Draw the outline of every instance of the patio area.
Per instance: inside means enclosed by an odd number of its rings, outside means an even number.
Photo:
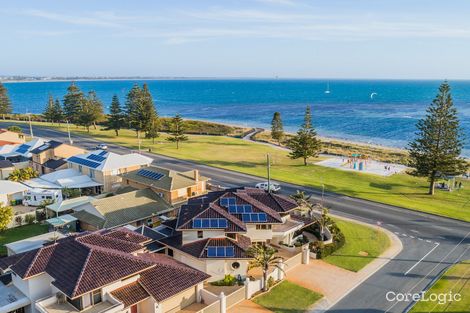
[[[42,302],[37,303],[37,305],[43,312],[52,313],[74,313],[79,312],[94,313],[98,313],[106,311],[120,304],[114,304],[108,301],[104,301],[85,309],[81,311],[78,310],[69,303],[65,302],[58,303],[54,295],[54,301],[51,303],[46,303],[42,304]],[[50,298],[45,301],[50,302]]]

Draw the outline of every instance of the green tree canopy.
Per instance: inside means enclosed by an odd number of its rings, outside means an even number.
[[[9,131],[21,134],[23,133],[23,131],[21,127],[14,125],[10,126],[6,129]]]
[[[78,124],[80,117],[80,112],[82,108],[83,103],[85,99],[83,92],[72,82],[70,86],[67,88],[67,92],[63,99],[63,109],[65,117],[69,122]]]
[[[171,142],[175,142],[176,144],[177,149],[179,149],[179,142],[183,142],[188,140],[188,138],[185,134],[185,128],[184,121],[181,116],[180,114],[176,114],[173,118],[171,122],[170,131],[170,136],[166,139]]]
[[[44,109],[43,115],[47,122],[48,121],[53,122],[55,117],[54,110],[55,108],[54,99],[52,95],[49,95],[45,110]]]
[[[136,83],[128,94],[126,100],[125,109],[126,117],[129,127],[135,130],[139,136],[140,131],[148,132],[155,126],[155,121],[158,117],[157,111],[156,111],[152,96],[146,83],[141,89]]]
[[[12,220],[14,216],[14,213],[12,207],[7,205],[7,204],[0,203],[0,231],[3,231],[7,229],[9,224]]]
[[[278,265],[282,261],[282,257],[278,256],[277,253],[278,251],[272,247],[267,245],[265,243],[261,244],[255,244],[250,247],[247,252],[248,256],[253,257],[249,264],[249,269],[254,268],[261,268],[263,275],[263,291],[267,291],[267,278],[268,272],[271,267],[276,267],[283,272],[283,269]]]
[[[321,141],[317,137],[317,133],[312,125],[311,116],[311,110],[310,106],[307,106],[304,117],[304,121],[301,128],[300,128],[295,136],[289,140],[287,145],[291,150],[288,156],[292,159],[302,158],[304,162],[304,165],[307,165],[307,160],[312,157],[316,157],[319,153],[321,148]]]
[[[2,114],[4,120],[6,114],[11,114],[12,112],[12,106],[11,101],[8,95],[6,87],[0,82],[0,114]]]
[[[8,176],[8,180],[16,182],[22,182],[30,179],[39,177],[39,173],[32,168],[30,167],[26,167],[28,168],[17,169],[13,170]]]
[[[275,112],[272,119],[271,126],[271,137],[278,142],[279,146],[284,136],[284,132],[283,125],[280,112]]]
[[[415,169],[413,173],[415,176],[427,177],[430,183],[428,193],[433,196],[435,180],[449,176],[459,175],[465,172],[468,168],[468,163],[460,156],[464,143],[464,137],[457,114],[457,111],[453,104],[449,83],[445,82],[439,87],[439,92],[427,110],[426,116],[417,123],[417,127],[416,138],[409,143],[410,165]]]
[[[102,117],[103,113],[103,106],[101,102],[94,91],[90,91],[86,98],[82,99],[79,113],[78,124],[85,127],[89,133],[90,126],[95,125],[98,120]]]
[[[106,125],[106,130],[114,130],[117,137],[118,135],[119,137],[119,130],[124,127],[125,123],[123,112],[118,98],[117,95],[114,95],[111,102],[110,111]]]

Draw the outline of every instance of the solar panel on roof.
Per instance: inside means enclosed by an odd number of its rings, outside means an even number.
[[[27,152],[30,147],[29,145],[23,144],[19,146],[16,151],[19,153],[23,153],[22,154]]]
[[[265,222],[267,221],[267,217],[266,213],[246,213],[242,214],[242,221],[245,222]]]
[[[107,151],[103,151],[105,150],[101,151],[98,155],[103,156],[107,154]]]
[[[226,207],[228,207],[230,205],[235,205],[236,203],[236,198],[231,197],[229,198],[221,198],[220,201],[220,205]]]
[[[94,154],[90,154],[87,158],[88,159],[100,162],[104,161],[106,158],[102,156]]]
[[[144,177],[155,180],[159,180],[166,175],[163,175],[165,174],[155,172],[148,170],[144,169],[140,169],[137,173],[139,175],[143,177]]]
[[[207,256],[210,257],[234,257],[234,247],[232,246],[208,246],[207,249]]]
[[[84,159],[77,157],[74,156],[67,159],[71,162],[86,166],[86,167],[95,168],[99,167],[100,165],[100,163],[99,163],[85,159]]]
[[[228,208],[229,213],[234,214],[251,213],[253,212],[252,205],[229,205]]]
[[[227,219],[223,218],[197,218],[193,220],[193,228],[226,228],[228,225]]]

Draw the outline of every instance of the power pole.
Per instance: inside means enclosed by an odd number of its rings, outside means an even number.
[[[271,191],[271,186],[270,169],[270,155],[268,152],[267,157],[267,170],[268,184],[268,188],[267,190],[269,194]]]

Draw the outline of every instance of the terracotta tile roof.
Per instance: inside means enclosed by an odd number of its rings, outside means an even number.
[[[124,229],[90,232],[68,237],[58,240],[54,243],[38,249],[9,257],[0,259],[0,268],[5,269],[10,266],[11,270],[24,279],[43,273],[50,275],[53,279],[52,284],[69,297],[74,298],[91,291],[130,276],[140,274],[140,280],[135,285],[131,284],[114,291],[116,297],[122,301],[126,307],[142,300],[150,295],[159,301],[192,287],[197,284],[206,280],[210,276],[168,257],[160,254],[143,253],[136,256],[130,253],[142,249],[144,242],[144,236]]]
[[[234,257],[229,257],[225,258],[221,257],[217,257],[216,259],[231,259],[250,258],[246,255],[246,251],[251,244],[251,240],[247,237],[238,234],[238,241],[227,237],[213,238],[207,238],[182,244],[182,236],[180,231],[176,236],[170,237],[158,241],[169,247],[176,249],[193,256],[197,258],[201,258],[205,259],[209,258],[207,255],[207,246],[230,246],[234,247]]]
[[[192,229],[192,222],[194,218],[201,217],[226,218],[228,221],[228,226],[225,230],[228,232],[242,232],[246,231],[246,223],[241,220],[241,214],[228,214],[228,209],[220,205],[220,198],[234,197],[237,204],[250,204],[255,212],[259,213],[263,212],[267,214],[267,222],[256,222],[256,224],[264,223],[275,224],[283,223],[280,213],[286,213],[296,208],[297,204],[292,200],[283,196],[270,194],[260,189],[248,188],[241,188],[239,189],[232,189],[224,191],[211,192],[206,195],[189,200],[188,204],[181,206],[176,224],[176,229],[181,230],[188,229]]]
[[[129,284],[113,291],[111,293],[114,297],[124,304],[124,308],[131,306],[140,302],[150,297],[146,290],[141,286],[139,282],[135,281],[135,282]]]
[[[104,248],[118,250],[123,252],[130,253],[138,251],[143,249],[142,245],[128,241],[111,237],[97,233],[90,233],[77,238],[77,241],[87,244]]]
[[[148,261],[153,262],[156,266],[142,273],[140,276],[139,282],[152,297],[157,301],[162,301],[202,282],[210,278],[210,275],[190,267],[172,258],[162,254],[140,254],[139,256]]]
[[[132,231],[124,227],[114,229],[110,230],[106,230],[101,232],[104,236],[122,240],[128,241],[133,243],[142,245],[148,242],[149,242],[151,237],[147,236],[146,236],[145,232],[143,235],[137,232]],[[149,227],[144,226],[147,228]]]

